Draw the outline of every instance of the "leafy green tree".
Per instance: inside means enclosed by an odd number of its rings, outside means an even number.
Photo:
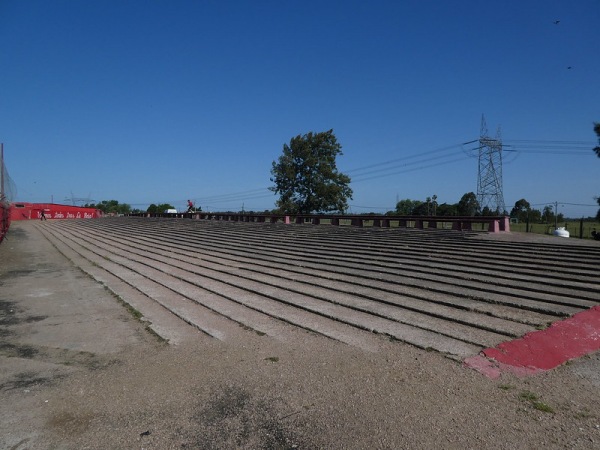
[[[542,213],[540,210],[532,208],[529,212],[529,218],[530,222],[535,223],[542,223]]]
[[[458,205],[456,204],[452,204],[444,203],[437,206],[437,215],[442,216],[454,216],[458,215]]]
[[[519,199],[515,204],[510,213],[510,217],[517,218],[519,222],[526,222],[530,214],[531,210],[531,206],[528,201],[524,199]]]
[[[405,199],[397,202],[396,207],[395,213],[399,215],[413,215],[415,209],[423,202],[416,200]]]
[[[129,214],[132,209],[130,205],[125,203],[121,204],[116,200],[104,200],[99,203],[88,205],[84,205],[86,206],[94,208],[101,210],[104,214]]]
[[[542,215],[542,219],[546,224],[553,223],[555,220],[555,215],[552,206],[548,205],[547,205],[543,208]]]
[[[163,204],[155,205],[157,204],[152,204],[148,207],[147,212],[156,214],[157,213],[163,213],[168,209],[175,209],[175,207],[170,204]]]
[[[430,215],[430,204],[427,203],[429,202],[418,202],[418,204],[413,210],[412,216],[413,215],[422,216],[426,216]]]
[[[470,192],[464,194],[459,201],[457,207],[457,211],[459,216],[475,216],[479,210],[480,206],[476,196],[474,192]]]
[[[339,172],[336,165],[336,157],[343,154],[341,148],[332,130],[324,132],[316,133],[310,132],[304,135],[299,135],[291,139],[289,145],[284,144],[282,153],[277,162],[273,160],[271,172],[272,176],[271,180],[276,185],[268,188],[280,196],[276,203],[280,211],[293,214],[297,213],[304,214],[315,212],[328,212],[335,211],[344,212],[348,207],[347,199],[352,199],[352,190],[349,186],[351,178]]]

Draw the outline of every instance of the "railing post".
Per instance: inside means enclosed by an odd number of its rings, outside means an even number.
[[[357,217],[353,218],[352,218],[351,222],[352,226],[361,227],[363,227],[363,220],[360,218],[355,218]]]
[[[488,224],[488,232],[495,233],[499,232],[500,226],[499,220],[490,220]]]

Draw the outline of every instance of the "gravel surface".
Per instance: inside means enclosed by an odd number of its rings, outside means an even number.
[[[134,318],[117,298],[67,260],[30,223],[16,222],[0,248],[0,449],[104,449],[357,448],[600,448],[600,356],[598,352],[528,379],[505,375],[493,381],[441,355],[380,337],[375,351],[367,351],[294,328],[289,330],[293,338],[283,341],[242,330],[222,342],[200,333],[178,345],[166,345],[146,329],[145,323]]]

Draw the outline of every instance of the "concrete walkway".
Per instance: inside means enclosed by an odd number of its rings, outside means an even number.
[[[48,406],[44,395],[45,389],[77,371],[101,368],[115,363],[123,352],[134,347],[157,345],[155,339],[144,330],[143,324],[135,320],[110,292],[71,263],[29,222],[14,222],[7,237],[0,248],[0,448],[18,449],[29,448],[36,440],[47,419],[43,409]]]

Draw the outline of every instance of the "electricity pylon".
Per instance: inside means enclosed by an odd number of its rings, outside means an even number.
[[[486,209],[495,214],[504,215],[506,210],[503,196],[502,173],[502,143],[500,135],[500,127],[498,127],[497,134],[495,139],[488,137],[487,127],[484,115],[482,115],[479,143],[479,164],[477,192],[477,198],[481,212]]]

